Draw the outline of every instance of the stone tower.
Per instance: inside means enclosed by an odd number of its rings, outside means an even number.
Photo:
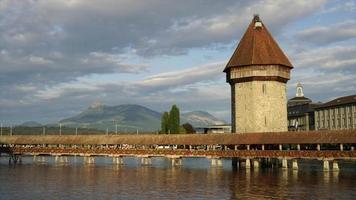
[[[287,113],[286,84],[290,77],[290,72],[293,67],[289,60],[280,48],[257,14],[253,19],[239,43],[235,51],[224,69],[227,77],[227,81],[231,86],[232,133],[272,132],[287,131]]]

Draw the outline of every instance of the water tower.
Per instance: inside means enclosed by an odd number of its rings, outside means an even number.
[[[253,19],[239,43],[235,51],[224,69],[227,77],[227,81],[231,86],[232,132],[237,133],[264,132],[270,132],[287,131],[287,113],[286,84],[290,77],[290,72],[293,67],[290,62],[257,14]]]

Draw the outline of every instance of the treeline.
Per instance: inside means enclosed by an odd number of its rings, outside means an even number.
[[[174,105],[170,108],[172,109],[168,112],[164,112],[162,115],[161,120],[161,129],[160,133],[163,134],[171,134],[190,133],[195,133],[195,131],[192,125],[188,123],[186,123],[181,126],[180,125],[180,112],[179,108],[175,105]]]

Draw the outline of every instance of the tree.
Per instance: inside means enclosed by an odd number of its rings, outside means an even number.
[[[193,126],[189,123],[186,123],[181,126],[185,129],[185,132],[189,134],[194,133],[196,133],[196,131]]]
[[[170,133],[177,134],[180,132],[180,115],[179,108],[175,105],[173,105],[170,111],[169,116],[169,129]]]
[[[168,112],[164,112],[162,115],[161,120],[161,133],[163,134],[167,134],[169,129],[169,114]]]

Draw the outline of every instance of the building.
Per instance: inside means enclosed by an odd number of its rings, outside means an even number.
[[[312,100],[304,96],[303,90],[303,86],[299,83],[297,85],[296,92],[297,90],[295,97],[292,98],[288,100],[287,104],[288,108],[287,107],[288,117],[288,131],[306,131],[313,130],[315,129],[314,124],[314,110],[319,104],[312,103]]]
[[[211,125],[203,127],[196,127],[195,129],[198,134],[202,134],[217,133],[231,133],[231,125],[225,124],[221,125]]]
[[[315,108],[315,130],[331,130],[348,129],[352,129],[356,128],[356,95],[347,96],[338,98],[323,104]]]
[[[292,106],[301,105],[312,103],[312,100],[308,99],[310,98],[305,97],[303,91],[303,87],[301,83],[298,83],[296,89],[297,91],[295,97],[288,100],[288,104],[287,102],[288,107]]]
[[[264,24],[260,19],[258,15],[255,15],[225,68],[226,78],[231,87],[232,133],[265,132],[270,132],[287,131],[287,113],[286,84],[290,77],[290,72],[293,67],[288,59],[271,35]]]

